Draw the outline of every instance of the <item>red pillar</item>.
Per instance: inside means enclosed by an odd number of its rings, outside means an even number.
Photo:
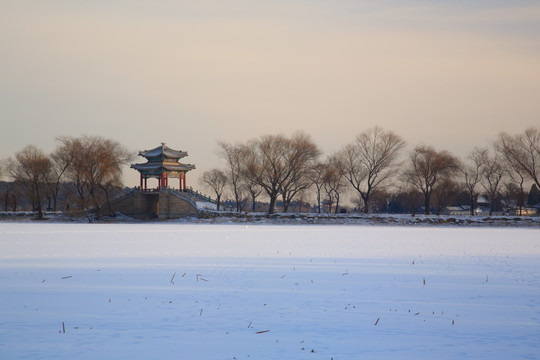
[[[143,175],[141,172],[140,177],[140,190],[143,191]]]
[[[186,176],[184,172],[183,177],[183,189],[185,192],[186,188]]]
[[[144,180],[144,191],[147,191],[147,177],[145,177]]]

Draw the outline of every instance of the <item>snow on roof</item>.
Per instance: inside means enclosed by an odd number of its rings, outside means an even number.
[[[179,159],[184,157],[188,155],[188,153],[184,151],[176,150],[170,148],[163,143],[162,145],[150,150],[139,151],[139,156],[144,156],[142,157],[148,158],[159,157],[163,155],[166,157]]]
[[[159,162],[147,162],[149,163],[135,164],[131,164],[131,168],[141,171],[156,170],[163,169],[171,171],[186,171],[190,170],[195,169],[195,166],[190,164],[184,164],[180,163],[176,164],[163,164]]]
[[[478,195],[477,202],[479,204],[489,204],[489,200],[485,198],[486,197],[480,195],[479,197]]]

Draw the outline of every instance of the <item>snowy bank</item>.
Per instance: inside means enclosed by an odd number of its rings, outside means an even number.
[[[337,225],[416,226],[437,226],[452,227],[456,226],[489,227],[523,227],[540,228],[540,216],[475,216],[463,215],[459,216],[441,215],[416,215],[416,216],[397,214],[336,214],[294,213],[279,213],[275,214],[259,213],[243,213],[216,211],[208,203],[208,209],[202,210],[206,206],[202,203],[197,205],[201,208],[197,216],[187,216],[179,219],[160,221],[159,222],[206,224],[272,224],[281,225],[288,224],[299,225],[304,224]],[[149,223],[158,222],[158,220],[137,220],[131,217],[118,213],[114,216],[97,217],[81,212],[77,213],[45,212],[45,219],[41,220],[45,222],[68,223],[85,223],[89,222],[106,223]],[[0,222],[26,222],[35,220],[37,216],[35,212],[0,212]]]
[[[213,212],[201,212],[196,219],[180,219],[181,222],[214,223],[237,223],[260,224],[291,224],[352,225],[382,225],[413,226],[417,225],[424,226],[481,226],[540,227],[540,216],[478,216],[418,215],[414,216],[399,214],[327,214],[305,213],[279,213],[275,214],[255,213]]]

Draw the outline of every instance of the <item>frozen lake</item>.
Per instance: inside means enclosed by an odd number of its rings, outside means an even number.
[[[466,228],[345,226],[134,224],[76,224],[0,223],[0,359],[333,359],[540,359],[540,230],[511,228]]]

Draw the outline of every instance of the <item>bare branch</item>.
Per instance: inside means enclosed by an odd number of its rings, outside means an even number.
[[[369,210],[370,199],[373,192],[383,189],[388,179],[395,175],[395,169],[398,165],[398,158],[399,154],[405,145],[405,142],[397,135],[390,131],[385,131],[379,127],[374,127],[358,135],[353,143],[346,145],[340,152],[338,158],[338,163],[341,168],[341,171],[352,186],[357,191],[364,202],[364,212],[368,214]]]

